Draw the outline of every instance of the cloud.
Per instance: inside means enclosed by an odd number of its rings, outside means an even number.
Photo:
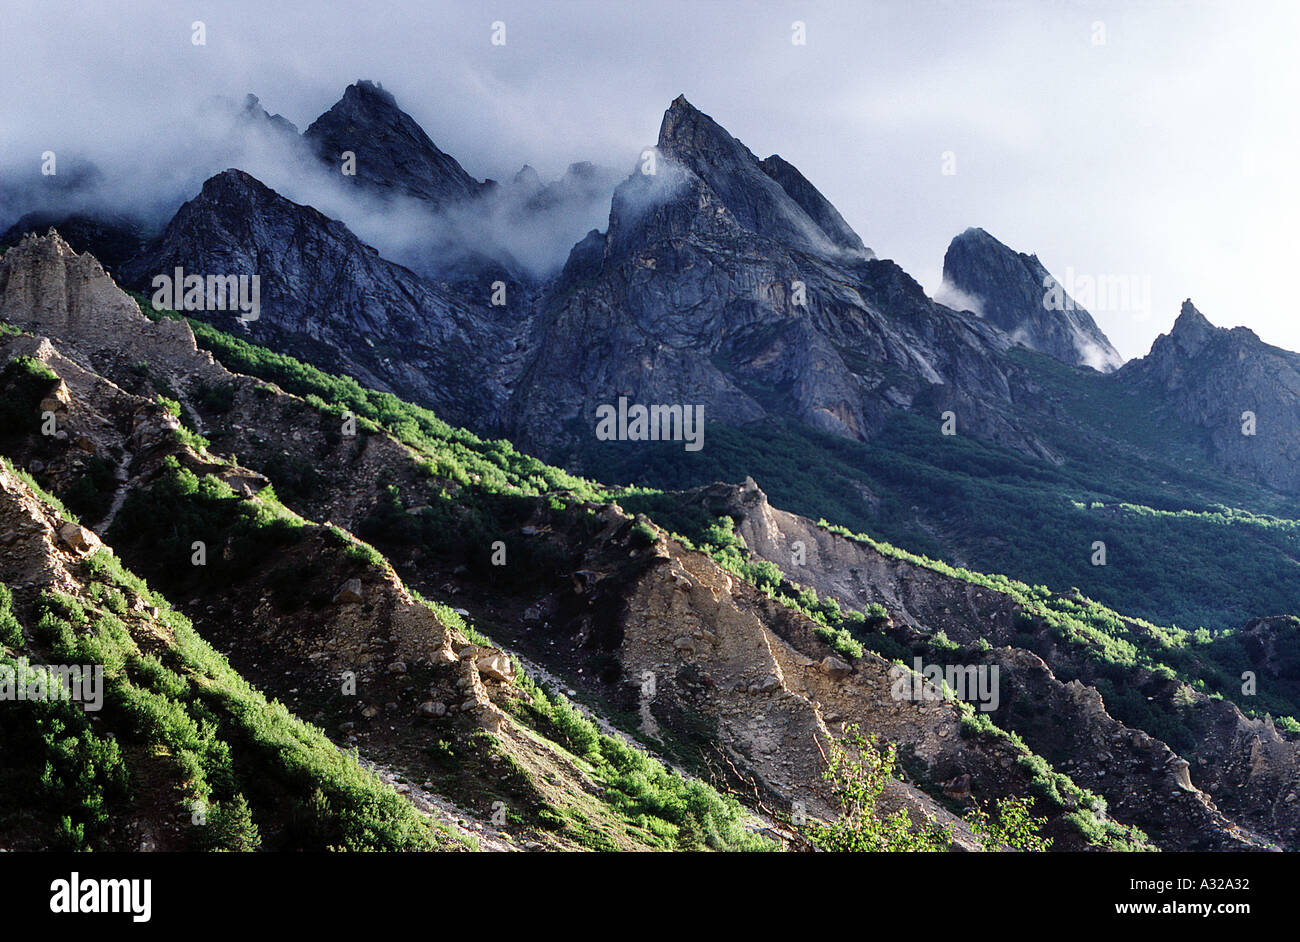
[[[442,277],[475,255],[492,259],[521,277],[540,279],[557,272],[574,244],[592,229],[606,226],[612,193],[621,173],[589,163],[576,164],[553,182],[508,180],[475,200],[436,211],[416,197],[381,195],[352,184],[322,161],[284,119],[272,120],[255,96],[239,101],[213,97],[170,116],[159,115],[138,137],[153,144],[126,153],[87,146],[66,152],[61,164],[56,150],[55,175],[45,176],[35,167],[4,180],[6,198],[0,206],[0,233],[30,212],[59,213],[77,212],[133,221],[150,233],[160,231],[182,203],[197,195],[205,180],[231,166],[248,172],[281,195],[341,221],[385,257],[432,277]]]
[[[981,302],[978,298],[963,291],[945,279],[931,297],[937,302],[958,311],[970,311],[981,317],[984,316]]]

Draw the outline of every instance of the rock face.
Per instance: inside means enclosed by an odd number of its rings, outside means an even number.
[[[356,159],[356,173],[345,178],[358,185],[388,195],[402,194],[418,198],[440,207],[478,195],[486,185],[472,178],[456,160],[438,149],[419,125],[398,106],[393,96],[376,83],[361,80],[347,88],[341,100],[308,127],[304,136],[322,161],[335,168],[341,168],[341,154],[352,151]]]
[[[1009,334],[1013,340],[1072,365],[1088,366],[1105,373],[1117,369],[1124,361],[1086,310],[1069,297],[1035,256],[1017,253],[980,228],[970,228],[952,240],[944,257],[943,281],[977,302],[980,315]],[[1054,285],[1059,290],[1046,300]]]
[[[808,215],[831,241],[837,245],[850,251],[862,253],[868,257],[875,257],[875,253],[866,247],[859,236],[847,223],[831,203],[792,165],[778,155],[773,155],[760,162],[761,167]]]
[[[244,172],[230,169],[208,180],[198,196],[181,207],[156,244],[126,267],[125,279],[149,295],[153,277],[181,268],[186,274],[258,276],[260,287],[259,317],[245,325],[252,340],[354,376],[364,384],[390,391],[399,390],[457,422],[477,424],[505,399],[507,338],[515,328],[485,304],[475,312],[438,286],[383,258],[336,220],[285,199]],[[187,311],[226,330],[241,330],[237,311]]]
[[[241,104],[239,114],[242,120],[258,124],[263,124],[288,137],[296,138],[299,134],[298,127],[280,114],[272,115],[263,108],[258,97],[252,94],[247,94]]]
[[[341,178],[379,196],[414,204],[429,233],[391,250],[410,268],[381,256],[338,221],[284,198],[238,169],[216,174],[180,209],[157,240],[117,268],[124,284],[147,293],[160,273],[259,276],[261,305],[259,320],[241,325],[232,312],[190,312],[276,349],[419,403],[482,434],[510,438],[535,454],[595,473],[596,409],[626,396],[630,404],[701,406],[706,423],[798,422],[831,434],[868,441],[901,409],[935,420],[951,409],[963,434],[1057,462],[1038,420],[1053,407],[1008,351],[1017,341],[1070,364],[1114,370],[1121,360],[1088,313],[1061,296],[1063,311],[1043,306],[1054,280],[1034,256],[1017,253],[978,228],[954,238],[943,263],[947,283],[972,299],[973,313],[936,303],[894,262],[878,259],[810,180],[778,155],[763,159],[680,96],[663,115],[656,152],[617,187],[606,209],[608,175],[589,164],[575,163],[560,180],[546,184],[528,167],[503,186],[480,183],[438,148],[382,87],[359,81],[302,136],[250,96],[238,114],[335,164],[344,149],[357,155],[357,176]],[[1293,405],[1300,382],[1293,355],[1267,347],[1248,332],[1227,334],[1181,319],[1176,338],[1123,375],[1168,399],[1170,410],[1205,429],[1221,468],[1288,491],[1300,487]],[[119,261],[139,236],[108,221],[64,215],[75,247],[106,251]],[[503,250],[499,230],[537,232],[563,246],[604,214],[607,224],[577,241],[557,275],[552,252],[526,258]],[[1238,435],[1244,411],[1257,415],[1255,436]]]
[[[0,260],[0,319],[21,327],[35,327],[56,336],[75,336],[91,347],[114,347],[121,343],[123,330],[133,332],[139,329],[140,313],[135,303],[119,290],[96,259],[88,254],[79,254],[54,231],[44,237],[26,237]],[[159,334],[189,332],[181,324],[157,324]]]
[[[762,164],[744,145],[680,97],[663,116],[653,174],[642,164],[615,192],[606,234],[592,233],[575,248],[564,271],[543,299],[526,366],[505,414],[505,431],[542,455],[560,456],[593,437],[594,409],[625,395],[631,402],[699,404],[711,419],[740,425],[769,416],[793,417],[830,433],[860,438],[870,437],[894,408],[917,405],[938,387],[969,415],[972,426],[1006,426],[994,404],[1010,395],[998,357],[1010,344],[1000,331],[975,317],[937,305],[894,263],[875,259],[801,175],[778,157]]]
[[[1204,431],[1213,462],[1221,469],[1290,493],[1300,492],[1300,355],[1263,343],[1248,327],[1216,328],[1187,299],[1171,331],[1156,338],[1148,355],[1127,365],[1116,375],[1119,382],[1154,391],[1172,414]]]
[[[838,236],[842,241],[851,230],[839,218],[834,236],[823,230],[795,196],[784,189],[787,182],[823,215],[829,218],[829,204],[794,168],[777,157],[771,174],[744,144],[729,134],[722,126],[680,96],[670,105],[661,122],[658,144],[660,152],[699,178],[740,227],[793,247],[822,254],[834,254]]]

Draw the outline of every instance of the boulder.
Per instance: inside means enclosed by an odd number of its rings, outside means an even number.
[[[69,522],[63,525],[58,531],[59,540],[68,548],[78,555],[85,555],[91,552],[101,544],[98,537],[91,531],[77,524]]]
[[[944,795],[955,800],[963,801],[971,797],[971,774],[963,773],[942,784],[942,790]]]
[[[348,604],[360,603],[363,599],[362,586],[361,581],[355,577],[346,581],[338,591],[334,597],[333,601],[337,603]]]
[[[839,658],[832,656],[828,656],[823,658],[819,665],[821,670],[827,675],[833,679],[839,679],[849,676],[852,672],[851,666]]]
[[[485,677],[504,682],[508,682],[513,678],[514,670],[513,663],[505,656],[501,654],[488,654],[477,658],[476,665],[479,673]]]

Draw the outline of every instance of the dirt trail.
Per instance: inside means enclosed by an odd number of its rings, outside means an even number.
[[[117,514],[120,510],[130,490],[130,468],[135,455],[129,451],[125,451],[118,472],[119,481],[108,511],[104,519],[93,527],[94,531],[102,538],[112,524]]]

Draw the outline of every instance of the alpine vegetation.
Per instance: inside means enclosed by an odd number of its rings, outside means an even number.
[[[68,700],[79,703],[86,712],[96,712],[103,708],[104,680],[104,665],[32,665],[21,657],[13,664],[0,663],[0,701]]]

